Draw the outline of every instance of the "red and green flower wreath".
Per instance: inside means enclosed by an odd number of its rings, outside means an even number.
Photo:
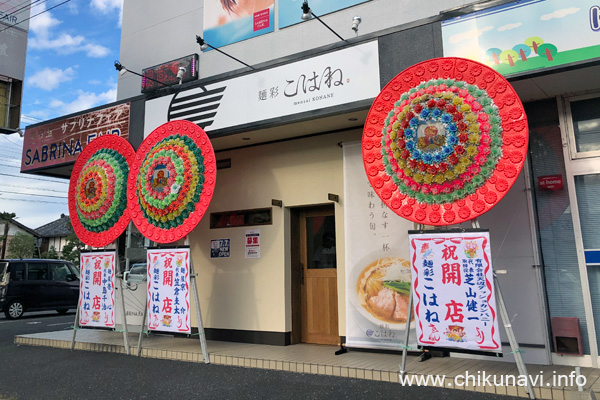
[[[527,122],[523,107],[514,90],[502,76],[487,66],[470,60],[455,58],[439,58],[420,63],[407,69],[394,78],[380,93],[367,116],[363,136],[363,159],[369,181],[382,200],[397,214],[415,222],[428,225],[446,225],[460,223],[476,217],[490,210],[508,191],[516,179],[525,161],[528,137]]]
[[[128,187],[129,209],[134,223],[144,236],[154,241],[162,243],[170,243],[185,237],[200,221],[209,205],[214,189],[216,177],[216,161],[211,143],[204,131],[192,122],[186,121],[171,121],[157,128],[146,138],[138,150],[138,154],[129,174]]]
[[[95,247],[102,247],[114,241],[126,228],[130,218],[127,208],[127,179],[129,172],[129,165],[135,154],[133,148],[126,139],[113,135],[106,135],[95,139],[87,145],[77,159],[71,177],[69,189],[69,211],[73,228],[79,239],[86,244]]]

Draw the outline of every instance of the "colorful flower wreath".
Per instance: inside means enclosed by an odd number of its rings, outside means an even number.
[[[96,247],[102,247],[114,241],[125,229],[130,219],[127,209],[127,179],[129,172],[129,160],[133,158],[135,152],[128,141],[118,136],[112,135],[106,135],[96,139],[86,146],[77,159],[71,178],[69,190],[69,207],[73,228],[80,240],[86,244]]]
[[[485,65],[469,60],[454,58],[441,58],[420,63],[402,72],[387,85],[376,99],[368,115],[363,136],[363,158],[370,183],[385,203],[398,214],[415,222],[432,225],[456,224],[477,217],[492,208],[504,195],[512,185],[524,163],[527,145],[527,123],[523,108],[515,92],[503,77]]]
[[[211,144],[203,130],[189,121],[173,121],[159,127],[143,142],[138,151],[138,156],[130,173],[128,187],[130,201],[129,208],[134,222],[142,234],[155,242],[170,243],[180,239],[189,233],[200,220],[207,208],[214,189],[216,173],[216,162]]]

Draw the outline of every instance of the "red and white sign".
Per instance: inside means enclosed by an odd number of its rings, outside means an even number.
[[[455,232],[409,234],[412,282],[417,338],[418,345],[482,351],[501,352],[501,343],[498,325],[498,317],[495,299],[489,232]]]
[[[92,327],[115,328],[115,293],[114,289],[115,285],[115,279],[116,253],[113,251],[105,252],[93,252],[81,253],[80,258],[81,274],[79,304],[79,325]]]
[[[545,190],[554,191],[563,189],[563,179],[562,175],[552,175],[548,176],[542,176],[538,178],[538,186],[539,190]]]
[[[190,320],[190,301],[189,297],[190,281],[190,249],[185,247],[180,249],[151,249],[147,250],[148,280],[148,329],[152,331],[163,331],[185,333],[191,333]]]
[[[256,229],[257,230],[247,230],[245,234],[246,239],[245,246],[245,258],[260,258],[260,230]]]

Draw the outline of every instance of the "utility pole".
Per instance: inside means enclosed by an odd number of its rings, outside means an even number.
[[[4,221],[5,224],[4,229],[4,233],[2,239],[2,245],[0,259],[4,259],[5,258],[9,229],[11,220],[16,217],[15,213],[0,212],[0,219]]]

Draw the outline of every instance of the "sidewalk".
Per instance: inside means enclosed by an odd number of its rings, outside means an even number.
[[[336,356],[337,347],[333,346],[302,344],[287,346],[274,346],[228,342],[208,341],[207,346],[211,363],[252,368],[259,368],[393,382],[399,382],[399,366],[402,355],[352,351]],[[421,363],[418,357],[409,355],[407,363],[407,376],[416,378],[426,375],[446,376],[443,383],[429,381],[427,386],[432,386],[524,397],[529,397],[522,386],[494,386],[494,378],[487,379],[493,384],[484,384],[485,377],[496,376],[496,382],[506,382],[507,376],[520,376],[514,363],[456,358],[433,358]],[[203,362],[199,339],[155,335],[143,336],[141,357],[145,357],[193,362]],[[553,365],[546,366],[527,364],[528,371],[534,380],[540,376],[534,384],[535,397],[539,399],[570,399],[572,392],[578,388],[563,380],[560,387],[556,385],[555,377],[559,375],[569,376],[573,371],[573,367]],[[79,350],[125,354],[123,333],[107,331],[82,329],[77,331],[75,350]],[[72,329],[71,330],[15,336],[15,345],[43,346],[70,349],[73,333]],[[588,379],[584,389],[592,388],[596,393],[600,392],[600,369],[582,368],[581,373]],[[137,354],[138,334],[129,333],[128,338],[131,354]],[[478,387],[473,385],[479,375],[482,384]],[[466,373],[475,378],[465,379]]]

